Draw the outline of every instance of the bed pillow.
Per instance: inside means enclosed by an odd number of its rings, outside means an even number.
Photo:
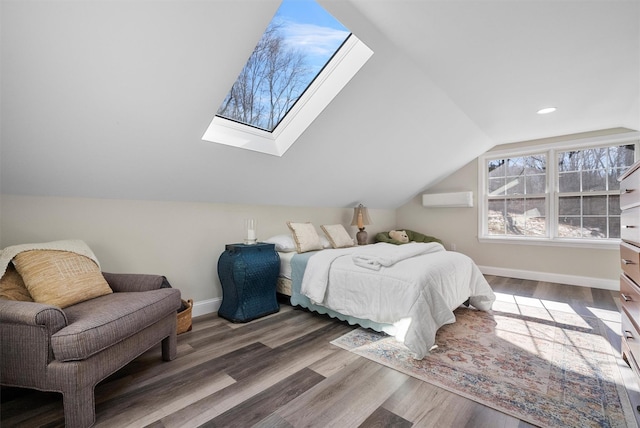
[[[332,248],[332,244],[331,243],[325,236],[321,235],[319,235],[320,241],[323,249],[328,249]]]
[[[275,250],[281,252],[295,252],[296,248],[295,241],[291,235],[281,234],[283,235],[279,235],[273,236],[264,241],[267,243],[271,243],[275,245]]]
[[[295,242],[293,236],[290,234],[287,235],[286,234],[273,236],[263,242],[265,242],[274,244],[276,251],[281,252],[296,252],[297,250]],[[330,241],[326,237],[319,235],[322,247],[324,249],[332,248]]]
[[[350,247],[354,246],[354,242],[352,238],[348,233],[342,224],[334,224],[332,225],[321,225],[321,228],[326,236],[330,242],[333,248],[343,248]]]
[[[26,287],[22,278],[15,268],[12,263],[9,263],[5,272],[0,281],[0,298],[9,300],[33,302],[33,300]]]
[[[31,250],[22,252],[15,256],[13,260],[16,269],[24,281],[26,287],[35,302],[47,304],[62,308],[113,292],[104,278],[98,265],[91,258],[72,252],[56,250]]]
[[[291,231],[296,245],[296,250],[298,253],[302,253],[310,251],[323,249],[323,247],[318,234],[313,224],[309,222],[305,223],[299,223],[287,222],[287,225]]]

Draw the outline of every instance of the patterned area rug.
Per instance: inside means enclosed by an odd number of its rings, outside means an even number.
[[[424,360],[415,360],[408,349],[393,338],[370,330],[357,329],[333,341],[335,345],[394,369],[533,424],[545,427],[636,427],[630,403],[624,387],[614,350],[605,338],[605,325],[597,317],[587,317],[565,312],[548,312],[546,319],[496,311],[490,313],[462,308],[455,310],[457,323],[442,327],[437,334],[436,346]]]

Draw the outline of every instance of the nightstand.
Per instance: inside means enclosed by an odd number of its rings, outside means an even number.
[[[280,268],[279,256],[275,250],[275,245],[267,243],[258,243],[253,245],[241,244],[227,244],[218,261],[218,275],[222,286],[223,294],[222,303],[218,311],[218,315],[233,322],[246,322],[279,311],[279,305],[276,298],[276,286]]]

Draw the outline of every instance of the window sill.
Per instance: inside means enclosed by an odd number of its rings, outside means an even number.
[[[517,238],[495,237],[479,237],[478,240],[480,243],[503,244],[560,247],[587,248],[594,249],[619,250],[620,243],[620,239],[597,240],[575,239],[567,239],[535,238]]]

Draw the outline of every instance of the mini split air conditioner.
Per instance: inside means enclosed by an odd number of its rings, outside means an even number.
[[[433,194],[422,194],[422,205],[425,207],[473,207],[473,191],[466,191],[464,192],[443,193]]]

